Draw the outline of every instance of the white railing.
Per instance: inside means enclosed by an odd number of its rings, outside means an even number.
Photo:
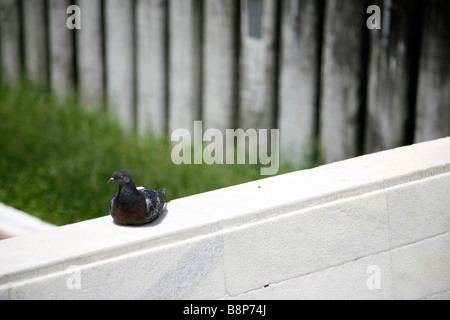
[[[42,298],[78,298],[201,299],[205,298],[248,299],[356,298],[371,299],[450,298],[450,138],[437,140],[360,157],[311,169],[273,177],[171,201],[156,223],[141,227],[125,227],[116,225],[109,216],[64,226],[41,232],[0,241],[0,299]]]

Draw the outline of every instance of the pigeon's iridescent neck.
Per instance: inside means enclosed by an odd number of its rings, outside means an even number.
[[[131,198],[135,198],[139,193],[136,188],[135,185],[130,183],[122,186],[119,186],[119,196],[120,198],[125,200]]]

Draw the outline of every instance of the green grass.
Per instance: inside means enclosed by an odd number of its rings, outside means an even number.
[[[51,93],[45,92],[30,84],[23,84],[13,89],[0,86],[0,201],[58,225],[67,224],[108,214],[108,200],[117,190],[117,186],[105,184],[115,169],[126,169],[131,172],[137,185],[155,188],[166,187],[168,200],[236,184],[261,178],[258,165],[176,165],[172,163],[170,155],[172,146],[168,139],[156,139],[149,136],[137,139],[132,133],[122,130],[106,112],[87,112],[72,99],[58,103]],[[293,166],[281,166],[279,173],[293,170]]]

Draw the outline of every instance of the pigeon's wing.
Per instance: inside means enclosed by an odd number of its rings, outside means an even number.
[[[162,190],[150,189],[142,187],[138,187],[137,190],[144,194],[145,199],[146,203],[148,217],[149,221],[153,221],[158,217],[164,206],[166,194],[165,189]]]
[[[113,214],[113,208],[114,202],[117,196],[117,193],[115,194],[110,198],[109,203],[109,210],[110,214]]]

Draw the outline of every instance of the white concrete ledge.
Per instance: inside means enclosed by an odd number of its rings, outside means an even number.
[[[6,205],[0,202],[0,239],[14,237],[41,231],[48,230],[55,227],[55,225],[45,222],[36,217],[32,216],[27,213]]]
[[[434,299],[450,297],[450,140],[446,138],[356,158],[311,169],[273,177],[171,201],[160,218],[151,225],[140,227],[126,227],[115,225],[109,216],[60,227],[47,231],[0,241],[0,299],[37,298],[133,298],[152,299],[201,298],[224,299],[243,298],[247,299],[348,298],[389,299],[430,298]]]

